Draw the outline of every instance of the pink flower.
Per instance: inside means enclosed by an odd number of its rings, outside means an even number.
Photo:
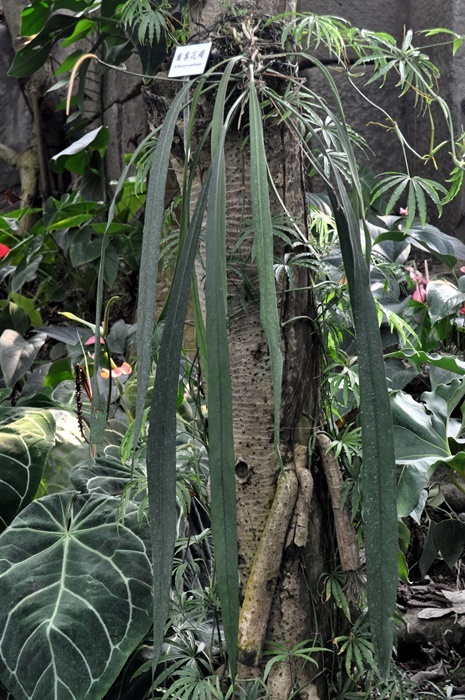
[[[412,299],[419,302],[424,303],[426,298],[426,287],[422,284],[416,284],[416,288],[412,295]]]
[[[400,207],[399,211],[399,215],[402,216],[408,216],[408,210],[409,209]]]
[[[408,272],[411,279],[415,284],[415,290],[412,295],[412,299],[421,303],[424,303],[426,299],[426,287],[428,283],[427,275],[428,275],[427,269],[425,264],[426,277],[421,274],[418,270],[411,266],[407,267]]]
[[[85,342],[85,345],[94,345],[95,343],[95,335],[90,336]],[[100,344],[104,344],[105,341],[104,340],[101,336],[100,338]]]
[[[130,375],[132,372],[132,367],[127,362],[123,362],[120,367],[112,367],[111,370],[105,368],[101,370],[101,375],[104,379],[108,379],[110,376],[110,372],[112,377],[118,377],[124,375]]]
[[[409,275],[412,280],[413,281],[417,284],[421,284],[426,285],[427,281],[420,272],[411,266],[410,266],[406,268],[409,272]]]

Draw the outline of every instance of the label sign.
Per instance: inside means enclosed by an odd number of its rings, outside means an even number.
[[[189,45],[176,48],[175,54],[168,74],[168,78],[183,77],[194,75],[199,75],[204,72],[211,48],[213,42],[208,42],[201,44]]]

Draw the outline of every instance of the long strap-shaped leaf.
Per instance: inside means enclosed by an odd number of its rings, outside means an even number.
[[[279,457],[280,415],[282,375],[283,371],[283,361],[280,345],[281,336],[275,283],[273,245],[273,227],[269,196],[266,155],[263,135],[262,116],[252,73],[250,83],[250,147],[251,193],[254,234],[254,250],[256,257],[259,276],[260,310],[260,319],[269,347],[272,375],[274,406],[274,443]]]
[[[240,103],[241,97],[236,101],[223,125],[224,96],[226,92],[222,89],[228,78],[226,71],[218,90],[219,102],[212,118],[221,122],[221,128],[216,124],[212,130],[216,142],[211,146],[215,155],[212,165],[212,174],[206,226],[206,277],[205,282],[206,332],[208,367],[209,460],[211,495],[211,516],[215,550],[215,563],[219,598],[221,603],[223,625],[228,652],[231,675],[235,675],[237,652],[239,605],[238,554],[236,517],[235,467],[232,413],[232,396],[227,325],[226,233],[226,191],[224,143],[230,118]]]
[[[148,387],[152,355],[152,339],[155,321],[156,286],[158,273],[159,250],[163,219],[167,175],[174,131],[179,113],[183,107],[183,100],[192,83],[188,82],[180,90],[167,113],[159,137],[151,168],[147,193],[146,208],[139,277],[139,293],[137,317],[137,344],[138,356],[137,379],[138,377],[134,439],[135,443],[140,432]]]
[[[363,459],[362,482],[364,508],[368,604],[372,637],[379,666],[386,677],[389,671],[394,635],[393,618],[396,600],[398,535],[396,501],[396,488],[393,429],[376,309],[371,290],[368,264],[371,242],[367,235],[365,256],[361,248],[359,216],[355,212],[338,169],[333,168],[342,208],[338,205],[334,192],[328,188],[335,216],[349,289],[356,333],[359,363]],[[356,206],[361,212],[363,200],[358,170],[339,93],[328,68],[312,56],[313,63],[319,68],[331,91],[336,107],[336,114],[333,121],[351,174]]]
[[[372,638],[381,671],[386,677],[389,671],[394,635],[393,616],[395,612],[396,600],[398,534],[396,502],[396,478],[392,419],[384,367],[376,308],[370,287],[369,270],[361,248],[359,223],[340,179],[336,174],[344,209],[339,207],[333,193],[329,191],[335,217],[349,289],[357,341],[361,405],[362,444],[363,450],[362,485],[364,510],[368,607]]]
[[[154,670],[162,647],[167,616],[172,573],[172,566],[176,535],[176,403],[179,381],[181,351],[187,305],[195,259],[206,203],[209,185],[208,176],[200,195],[179,258],[173,282],[160,349],[156,375],[149,416],[149,433],[147,447],[147,475],[154,578],[153,588],[154,614],[153,642],[154,646],[153,663]]]
[[[98,276],[96,300],[96,320],[94,373],[92,379],[92,406],[90,426],[90,443],[100,445],[103,441],[107,418],[98,383],[101,350],[100,345],[100,326],[102,318],[102,311],[104,288],[105,248],[106,250],[108,232],[115,215],[117,201],[129,174],[130,170],[138,156],[153,137],[152,132],[138,145],[130,160],[126,165],[118,181],[109,209],[105,233],[102,239],[102,244]]]

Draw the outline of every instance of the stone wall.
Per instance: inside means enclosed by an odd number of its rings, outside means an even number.
[[[21,154],[29,146],[32,123],[31,115],[21,87],[17,80],[8,77],[7,73],[14,56],[11,37],[6,25],[0,21],[0,143]],[[19,184],[19,177],[15,168],[4,161],[0,160],[0,193],[10,189],[17,191]]]
[[[407,29],[420,30],[436,27],[451,29],[460,34],[465,34],[465,0],[446,0],[442,2],[426,0],[357,0],[350,2],[343,0],[299,0],[299,10],[344,17],[356,26],[372,30],[389,32],[400,41]],[[349,123],[367,138],[375,154],[366,159],[376,171],[405,170],[403,159],[396,137],[372,123],[382,121],[382,116],[356,96],[347,84],[342,83],[342,95]],[[414,105],[412,96],[399,99],[398,93],[394,88],[395,77],[381,90],[373,86],[366,94],[392,115],[407,138],[420,155],[428,153],[431,133],[428,121],[423,119]],[[441,72],[440,92],[450,105],[454,120],[456,132],[462,133],[465,113],[465,45],[453,58],[451,47],[447,46],[431,51],[425,49]],[[434,210],[430,212],[432,222],[447,232],[456,235],[465,241],[465,191],[445,208],[442,218],[439,222]],[[426,166],[417,160],[411,163],[416,174],[434,179],[444,184],[451,165],[447,148],[437,157],[437,170],[432,163]],[[436,128],[434,141],[436,145],[447,139],[447,135],[441,113],[437,109],[435,122]],[[315,69],[307,69],[304,73],[311,86],[326,91]],[[437,41],[439,37],[421,37],[422,45]]]
[[[344,17],[354,24],[368,29],[388,32],[400,40],[405,30],[441,26],[465,34],[465,0],[447,0],[440,2],[420,0],[299,0],[299,10]],[[109,127],[112,135],[107,161],[107,174],[115,180],[121,172],[123,155],[134,150],[135,143],[147,133],[145,112],[140,93],[142,82],[140,78],[114,71],[108,71],[102,76],[103,123]],[[404,169],[402,153],[395,136],[378,124],[384,121],[384,114],[367,105],[340,74],[333,72],[342,96],[349,123],[366,137],[375,154],[368,153],[367,161],[377,172]],[[399,99],[394,86],[395,78],[394,74],[383,90],[371,86],[366,90],[368,97],[388,111],[420,154],[428,152],[430,135],[429,125],[421,120],[411,98]],[[21,90],[17,82],[4,77],[0,89],[0,109],[7,116],[0,125],[0,141],[19,150],[27,145],[31,123]],[[461,130],[465,112],[465,47],[452,59],[450,46],[434,51],[431,56],[440,68],[442,77],[441,92],[451,105],[457,130]],[[440,225],[450,233],[455,233],[465,241],[465,193],[447,207]],[[0,22],[1,67],[4,76],[12,54],[11,41],[5,26]],[[446,158],[439,155],[438,170],[417,163],[415,172],[444,182],[446,178]],[[327,89],[318,71],[310,66],[302,70],[312,88],[324,94]],[[0,192],[15,184],[15,172],[0,162]],[[439,113],[434,143],[440,143],[445,137]],[[138,72],[138,60],[128,68]]]

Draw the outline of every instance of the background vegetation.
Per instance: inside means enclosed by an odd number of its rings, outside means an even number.
[[[390,35],[357,29],[338,18],[291,14],[271,19],[250,2],[216,7],[212,59],[206,74],[163,91],[164,60],[190,36],[186,7],[137,1],[36,0],[21,13],[21,35],[32,38],[17,53],[9,75],[28,80],[50,62],[54,47],[67,49],[54,73],[63,86],[69,83],[72,112],[66,123],[67,145],[52,156],[46,168],[53,192],[32,199],[24,177],[17,205],[1,217],[0,422],[2,437],[0,512],[0,674],[3,696],[17,698],[170,698],[461,697],[449,664],[442,676],[414,678],[390,657],[403,616],[396,604],[396,585],[422,581],[440,559],[454,572],[441,589],[445,614],[463,612],[460,559],[465,541],[465,526],[446,496],[451,485],[462,492],[464,364],[462,357],[465,301],[464,245],[429,222],[460,190],[463,177],[463,136],[455,133],[450,111],[438,91],[439,73],[408,30],[400,46]],[[264,342],[253,350],[266,358],[268,432],[271,496],[251,568],[244,577],[241,503],[235,493],[253,480],[249,460],[237,452],[237,362],[245,345],[233,332],[239,314],[254,321]],[[381,88],[392,71],[399,91],[431,128],[430,152],[416,155],[390,115],[383,114],[405,153],[405,173],[374,173],[362,163],[370,146],[349,127],[332,72],[321,58],[323,49],[358,90],[376,80]],[[149,133],[128,156],[118,183],[105,179],[105,151],[112,136],[106,127],[91,128],[86,90],[89,67],[120,70],[132,52],[138,53],[147,90]],[[322,406],[308,426],[299,414],[290,437],[285,437],[289,366],[303,357],[283,347],[286,330],[301,321],[306,334],[317,334],[322,370],[307,377]],[[315,606],[326,621],[290,645],[286,630],[270,624],[291,552],[307,587],[303,608]],[[313,489],[326,507],[332,532],[316,587],[309,583],[308,558],[315,550],[309,517]],[[273,130],[288,134],[287,167],[306,174],[297,190],[306,210],[300,210],[272,169]],[[330,102],[298,80],[298,62],[317,65],[332,97]],[[413,162],[440,158],[450,162],[450,178],[443,183],[422,177]],[[285,317],[285,299],[310,290],[302,314]],[[232,200],[229,178],[238,143],[243,161],[234,163],[244,185]],[[463,37],[433,29],[428,35],[447,39],[456,53]],[[449,141],[436,144],[434,124],[440,118],[447,125]],[[195,344],[186,349],[188,303],[194,320]],[[459,660],[463,643],[459,633],[446,653]],[[170,291],[156,304],[161,274]],[[240,397],[253,406],[258,387]],[[240,215],[230,224],[235,202]]]

